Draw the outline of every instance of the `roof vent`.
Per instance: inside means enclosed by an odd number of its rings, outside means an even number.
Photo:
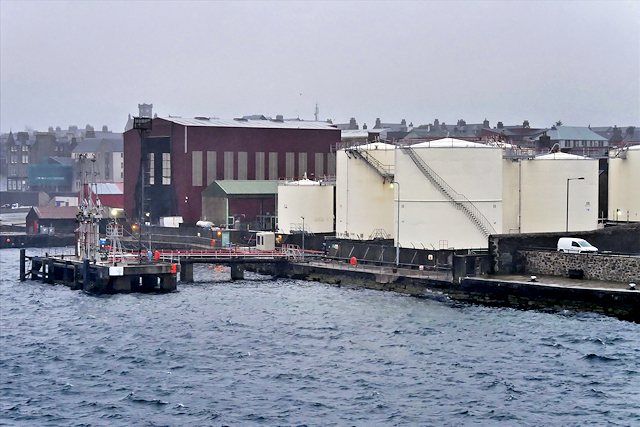
[[[279,122],[284,122],[283,115],[276,115],[276,120],[274,121]]]
[[[196,117],[193,119],[200,120],[204,120],[208,121],[211,119],[208,117]]]

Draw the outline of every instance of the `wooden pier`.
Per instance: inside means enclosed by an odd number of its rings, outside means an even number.
[[[107,294],[137,292],[166,292],[175,291],[177,287],[177,275],[180,271],[180,264],[158,261],[123,260],[118,262],[108,261],[91,261],[87,259],[82,260],[72,255],[64,255],[52,256],[48,255],[27,257],[24,249],[20,250],[20,280],[25,281],[28,275],[32,280],[40,280],[46,283],[67,285],[72,289],[82,290],[97,294]],[[27,269],[28,259],[31,267]]]

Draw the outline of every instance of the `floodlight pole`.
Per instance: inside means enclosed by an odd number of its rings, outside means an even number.
[[[152,117],[134,117],[133,129],[137,129],[140,137],[140,198],[139,223],[138,231],[139,233],[139,237],[138,242],[139,246],[138,251],[139,249],[138,259],[140,264],[142,261],[142,226],[145,221],[144,202],[145,170],[148,154],[148,150],[146,138],[152,129]]]
[[[586,178],[582,177],[578,177],[576,178],[568,178],[567,180],[566,201],[566,224],[565,231],[568,232],[569,211],[569,182],[572,180],[583,180]]]

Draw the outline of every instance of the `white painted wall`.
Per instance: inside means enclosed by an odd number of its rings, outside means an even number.
[[[632,146],[626,153],[626,158],[609,158],[608,192],[609,196],[608,205],[609,210],[608,215],[608,220],[619,221],[640,221],[640,146]],[[621,215],[616,215],[615,210],[621,209]]]
[[[566,230],[567,208],[567,178],[585,177],[585,180],[571,180],[569,194],[569,231],[584,231],[597,229],[598,215],[598,160],[569,154],[558,153],[538,157],[530,160],[521,160],[520,164],[507,159],[503,161],[504,174],[512,180],[509,186],[503,188],[504,204],[504,232],[517,232],[518,224],[518,196],[520,200],[520,229],[522,233],[549,232],[561,232]],[[520,174],[517,168],[521,168]]]
[[[519,160],[515,161],[508,159],[502,160],[503,172],[503,181],[502,186],[503,196],[503,222],[502,229],[504,234],[519,233],[519,200],[521,164]]]
[[[390,237],[395,236],[393,191],[389,186],[389,182],[384,182],[383,177],[363,160],[346,154],[345,150],[337,151],[336,160],[336,235],[342,238],[367,240],[376,229],[382,229]],[[395,146],[381,143],[374,143],[362,146],[371,155],[383,164],[393,168],[395,155]]]
[[[123,175],[124,177],[124,161],[123,152],[112,152],[112,177],[111,182],[117,182],[119,183],[124,182]]]
[[[290,235],[292,228],[298,231],[302,229],[302,216],[305,216],[304,227],[307,232],[318,233],[330,233],[334,231],[333,222],[333,211],[334,185],[317,185],[317,182],[308,180],[306,184],[302,181],[293,182],[292,185],[278,185],[278,232]]]
[[[396,156],[396,173],[395,178],[400,184],[400,247],[433,248],[487,248],[487,238],[464,213],[460,210],[429,181],[408,155],[398,150]],[[413,149],[427,164],[457,192],[467,197],[489,221],[497,233],[502,233],[502,149],[494,147],[448,139],[441,144],[434,142],[413,145]]]

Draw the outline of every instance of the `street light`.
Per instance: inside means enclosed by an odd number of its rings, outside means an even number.
[[[304,222],[305,218],[304,216],[301,216],[302,222],[302,259],[304,262],[305,252],[305,226]]]
[[[400,216],[400,184],[396,181],[392,181],[390,184],[390,188],[394,189],[394,184],[397,185],[397,215],[396,238],[396,257],[395,262],[397,268],[399,265],[399,251],[400,245],[399,238]]]
[[[568,232],[569,211],[569,182],[572,180],[583,180],[586,178],[582,177],[578,177],[576,178],[568,178],[567,181],[566,203],[566,230],[564,231]]]

